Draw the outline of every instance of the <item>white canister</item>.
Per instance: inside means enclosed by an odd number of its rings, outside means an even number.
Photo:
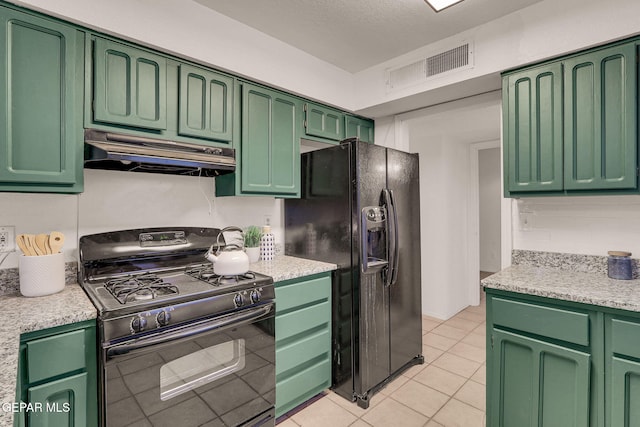
[[[19,258],[19,269],[20,291],[23,296],[30,297],[35,297],[53,294],[62,291],[65,285],[65,266],[63,253],[56,253],[56,254],[37,256],[27,256],[21,255]]]
[[[269,261],[274,259],[275,255],[275,238],[271,231],[270,226],[263,226],[263,234],[261,238],[260,245],[260,259],[264,261]]]

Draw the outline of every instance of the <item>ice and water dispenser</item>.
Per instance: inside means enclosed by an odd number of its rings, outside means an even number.
[[[387,241],[388,237],[387,228],[387,209],[383,206],[370,206],[362,209],[361,217],[362,243],[361,245],[362,273],[375,273],[388,265],[388,245]]]

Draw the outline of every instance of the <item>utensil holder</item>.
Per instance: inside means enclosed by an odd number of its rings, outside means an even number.
[[[56,254],[37,256],[27,256],[21,255],[19,258],[19,269],[20,291],[23,296],[30,297],[35,297],[53,294],[62,291],[65,285],[65,266],[63,253],[56,253]]]

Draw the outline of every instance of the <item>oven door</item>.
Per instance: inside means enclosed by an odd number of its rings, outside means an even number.
[[[104,345],[102,354],[103,370],[103,425],[110,427],[131,426],[198,426],[274,425],[275,377],[274,303],[260,307],[245,309],[229,315],[209,319],[115,345]]]

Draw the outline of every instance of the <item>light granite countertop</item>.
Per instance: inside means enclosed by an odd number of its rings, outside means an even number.
[[[24,297],[18,294],[0,295],[0,305],[3,309],[0,313],[0,403],[12,403],[15,399],[17,370],[19,351],[19,340],[20,334],[67,324],[93,319],[97,318],[97,311],[80,286],[76,284],[67,284],[61,292],[52,295],[30,298]],[[0,409],[0,426],[13,426],[13,413],[5,412]]]
[[[505,269],[482,280],[482,285],[486,288],[501,290],[593,305],[631,311],[640,312],[640,279],[626,280],[619,280],[608,278],[606,271],[606,257],[526,251],[514,251],[513,258],[514,265]]]
[[[283,255],[277,255],[274,260],[268,261],[260,261],[250,264],[250,270],[273,277],[274,282],[276,282],[311,275],[319,273],[331,271],[337,269],[337,265],[323,262]]]

